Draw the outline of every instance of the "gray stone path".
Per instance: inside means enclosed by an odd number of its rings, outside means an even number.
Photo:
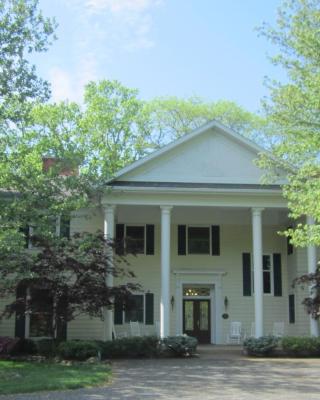
[[[266,400],[281,399],[296,400],[320,400],[320,387],[319,383],[320,367],[320,359],[251,359],[241,356],[240,351],[234,352],[222,352],[200,352],[200,358],[183,359],[135,360],[113,362],[114,379],[110,386],[61,392],[51,392],[25,395],[5,396],[0,396],[0,400],[6,399],[27,400],[100,400],[159,399],[174,400],[178,399],[225,400],[254,400],[259,399]]]

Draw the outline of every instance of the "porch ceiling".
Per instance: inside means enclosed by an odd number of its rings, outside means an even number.
[[[180,206],[176,206],[172,208],[171,217],[171,224],[206,224],[210,221],[214,221],[216,224],[227,225],[251,225],[251,208],[235,207],[202,207]],[[121,223],[160,223],[161,219],[160,206],[147,206],[119,205],[117,208],[117,220]],[[262,214],[262,219],[263,225],[278,225],[285,226],[289,224],[287,212],[286,208],[275,208],[271,209],[265,209]]]

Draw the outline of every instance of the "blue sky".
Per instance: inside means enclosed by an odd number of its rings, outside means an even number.
[[[69,99],[81,102],[84,84],[91,80],[104,79],[117,79],[127,86],[139,89],[141,98],[148,99],[158,96],[174,95],[184,97],[195,95],[214,101],[221,99],[233,100],[251,111],[259,110],[261,98],[268,93],[263,84],[265,76],[282,78],[281,73],[274,68],[266,56],[276,51],[254,29],[264,21],[275,24],[277,8],[282,0],[94,0],[40,0],[40,7],[46,16],[55,16],[59,25],[57,31],[58,39],[46,54],[35,57],[39,74],[51,82],[53,101]]]

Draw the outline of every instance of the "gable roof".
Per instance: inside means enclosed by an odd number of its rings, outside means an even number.
[[[228,136],[234,140],[248,148],[252,151],[256,153],[257,155],[262,152],[266,152],[266,150],[255,143],[251,140],[237,133],[231,129],[220,123],[214,120],[207,123],[191,132],[186,134],[180,138],[172,142],[141,159],[136,161],[129,165],[119,170],[111,180],[109,181],[110,183],[120,178],[124,175],[135,170],[136,169],[153,160],[158,158],[164,154],[189,141],[205,133],[209,130],[214,128],[224,135]]]

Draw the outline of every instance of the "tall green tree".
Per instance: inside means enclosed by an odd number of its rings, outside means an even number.
[[[143,103],[138,97],[138,91],[134,89],[130,89],[124,86],[119,81],[102,80],[102,81],[88,83],[85,88],[84,99],[84,110],[81,125],[86,135],[81,135],[81,142],[88,154],[88,165],[91,171],[99,175],[101,179],[111,178],[117,170],[145,155],[149,151],[152,146],[150,142],[150,133],[147,128],[146,121],[148,117],[143,111]]]
[[[10,126],[9,122],[13,123],[23,122],[30,108],[30,102],[37,100],[42,101],[48,99],[50,92],[48,83],[37,76],[35,67],[30,61],[30,56],[35,53],[39,53],[47,51],[49,45],[54,38],[54,32],[56,25],[54,20],[44,17],[38,7],[38,0],[0,0],[0,123],[2,128],[6,129]]]
[[[288,202],[291,217],[297,221],[295,229],[287,232],[292,238],[292,242],[297,246],[305,246],[309,244],[320,245],[320,5],[319,0],[292,0],[283,2],[279,10],[276,28],[264,25],[260,32],[279,48],[279,53],[271,59],[274,64],[283,68],[287,75],[285,82],[277,82],[273,81],[269,83],[270,97],[264,104],[270,123],[276,126],[276,140],[272,149],[272,157],[264,156],[259,164],[269,169],[271,177],[275,178],[279,175],[279,171],[286,171],[288,181],[283,187],[283,193]],[[315,219],[316,224],[310,227],[304,222],[307,214]]]
[[[148,117],[149,129],[152,133],[152,138],[155,145],[160,146],[178,138],[186,134],[210,121],[215,120],[243,135],[259,142],[262,144],[266,144],[264,132],[265,127],[265,123],[264,119],[246,110],[232,101],[221,100],[216,102],[207,102],[198,97],[192,97],[187,99],[175,97],[160,97],[144,103],[144,111]]]

